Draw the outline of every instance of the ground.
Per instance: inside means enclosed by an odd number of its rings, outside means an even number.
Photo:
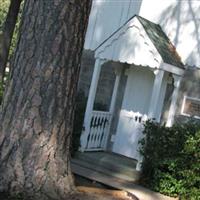
[[[78,191],[81,192],[80,195],[84,195],[82,196],[81,196],[80,200],[136,200],[138,199],[132,195],[131,195],[124,191],[117,190],[111,189],[107,189],[87,187],[81,186],[82,187],[77,187]],[[86,197],[85,199],[82,197],[86,195]],[[77,200],[79,200],[78,198]]]
[[[134,196],[129,196],[126,192],[122,191],[112,190],[101,189],[85,187],[79,187],[77,188],[78,192],[76,194],[72,195],[68,198],[65,200],[137,200],[137,198],[132,197]],[[8,198],[7,195],[3,194],[0,194],[0,200],[23,200],[23,199],[18,197],[14,198]]]

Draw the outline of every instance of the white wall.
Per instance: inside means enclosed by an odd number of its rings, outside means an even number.
[[[183,62],[193,66],[194,65],[200,67],[200,0],[143,0],[139,14],[141,16],[160,25],[176,47],[178,52],[182,58]]]
[[[93,50],[115,31],[132,16],[135,14],[138,14],[143,17],[147,19],[156,23],[160,24],[163,29],[168,36],[177,48],[177,50],[182,58],[183,62],[193,66],[194,65],[200,67],[200,0],[93,0],[93,4],[90,16],[88,29],[86,36],[85,49],[89,49]]]
[[[88,26],[87,32],[86,34],[85,49],[89,49],[93,50],[121,26],[131,17],[134,15],[139,13],[139,11],[142,0],[93,0],[93,3]]]

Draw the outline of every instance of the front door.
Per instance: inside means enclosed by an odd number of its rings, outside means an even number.
[[[140,159],[138,151],[138,141],[142,138],[142,134],[143,126],[142,122],[146,120],[148,112],[152,91],[154,79],[154,73],[147,68],[137,67],[132,67],[129,71],[127,79],[127,82],[121,110],[118,125],[114,143],[113,148],[113,152],[121,154],[125,156],[130,157],[136,159]]]

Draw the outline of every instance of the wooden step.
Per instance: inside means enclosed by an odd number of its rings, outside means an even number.
[[[134,183],[133,182],[118,178],[108,175],[89,169],[86,168],[75,164],[71,163],[72,172],[78,175],[88,179],[93,180],[97,182],[102,183],[106,185],[110,186],[114,188],[126,191],[130,194],[132,194],[138,198],[138,199],[149,200],[177,200],[177,199],[170,197],[165,196],[147,189]]]
[[[112,169],[110,169],[104,166],[92,163],[78,159],[74,158],[76,159],[72,159],[72,163],[76,165],[78,165],[85,168],[90,169],[97,172],[102,173],[106,175],[110,175],[114,177],[115,177],[129,181],[136,182],[139,180],[139,176],[140,176],[139,172],[135,170],[130,171],[132,172],[122,170],[115,167]]]
[[[121,189],[120,186],[123,185],[127,185],[132,186],[134,183],[132,181],[128,181],[124,179],[122,179],[109,175],[96,171],[92,170],[76,164],[72,163],[71,164],[72,172],[78,175],[89,179],[92,180],[99,182],[112,187],[116,188]]]
[[[136,167],[137,161],[137,160],[130,158],[124,156],[119,154],[108,152],[76,152],[75,157],[83,157],[92,159],[97,161],[101,160],[103,162],[110,162],[112,159],[112,162],[117,162],[118,165],[124,165],[128,166],[132,168]]]
[[[124,174],[124,175],[132,177],[136,172],[135,168],[136,164],[136,161],[128,158],[129,159],[125,158],[125,160],[123,157],[114,155],[115,156],[111,155],[110,157],[106,155],[105,157],[104,154],[96,153],[80,153],[80,152],[76,154],[74,159],[76,159],[95,166],[99,166],[104,169],[118,173]]]

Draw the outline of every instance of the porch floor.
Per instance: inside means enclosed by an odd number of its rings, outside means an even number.
[[[130,184],[137,182],[139,178],[139,172],[135,169],[137,162],[136,160],[125,157],[114,153],[106,152],[77,152],[71,162],[72,172],[76,174],[92,180],[100,182],[113,187],[113,182],[123,183]]]

